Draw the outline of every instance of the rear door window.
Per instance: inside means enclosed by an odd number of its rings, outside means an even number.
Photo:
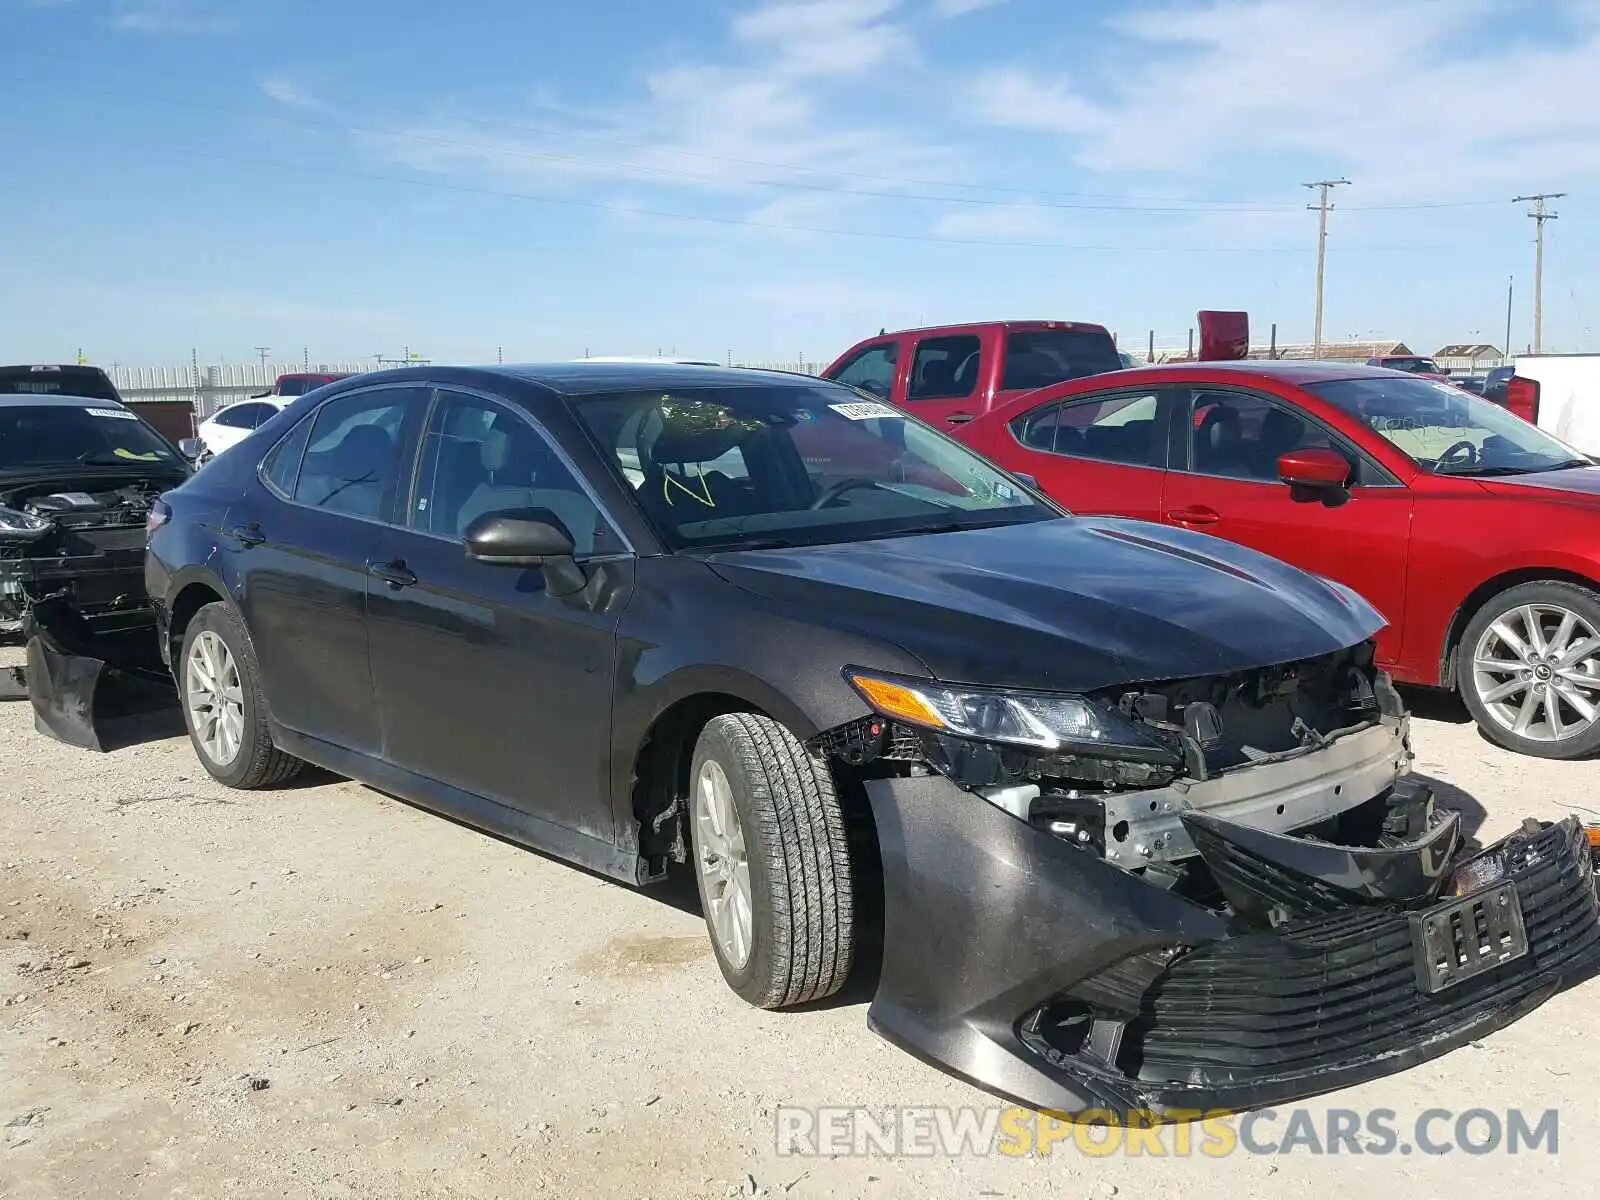
[[[978,384],[981,365],[981,341],[975,334],[924,338],[917,344],[908,396],[910,400],[960,399],[972,395]]]
[[[1047,452],[1117,464],[1158,468],[1166,468],[1165,440],[1160,427],[1160,394],[1154,390],[1075,398],[1036,409],[1011,423],[1014,434],[1025,446]]]
[[[384,519],[395,487],[403,428],[409,409],[426,401],[426,388],[385,388],[343,395],[322,406],[317,412],[293,493],[295,502],[329,511],[372,519]]]

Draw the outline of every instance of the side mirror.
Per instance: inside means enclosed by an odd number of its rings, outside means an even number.
[[[1343,488],[1348,482],[1353,472],[1352,465],[1344,456],[1333,450],[1325,448],[1308,448],[1284,453],[1277,462],[1281,481],[1292,486],[1319,488]]]
[[[187,437],[180,440],[177,444],[178,450],[184,457],[192,462],[198,460],[205,451],[204,441],[196,437]]]
[[[573,540],[559,525],[553,515],[541,510],[545,519],[486,514],[472,522],[464,533],[467,557],[486,564],[522,567],[541,566],[551,560],[570,559],[574,550]]]

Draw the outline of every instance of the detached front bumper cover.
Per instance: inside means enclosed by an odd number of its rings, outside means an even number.
[[[28,699],[33,705],[36,731],[72,746],[99,752],[112,747],[114,726],[123,719],[174,710],[176,698],[171,675],[161,667],[153,614],[148,609],[114,614],[92,623],[63,599],[49,599],[30,606],[23,618],[21,631],[26,640],[26,667],[10,669],[0,684],[0,700]]]
[[[1188,899],[1028,825],[939,776],[869,781],[884,867],[886,953],[869,1023],[888,1039],[976,1085],[1039,1110],[1063,1113],[1154,1111],[1178,1118],[1291,1101],[1405,1070],[1517,1020],[1555,994],[1600,972],[1600,915],[1590,838],[1578,821],[1533,822],[1482,851],[1464,851],[1457,815],[1435,809],[1427,789],[1403,781],[1387,799],[1385,832],[1370,845],[1348,847],[1251,828],[1211,815],[1189,814],[1183,826],[1229,901],[1226,912]]]

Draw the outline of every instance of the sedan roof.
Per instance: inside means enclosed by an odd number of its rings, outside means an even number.
[[[1196,373],[1267,377],[1295,384],[1302,384],[1361,378],[1388,378],[1409,373],[1348,360],[1269,360],[1241,359],[1158,364],[1133,367],[1135,371],[1155,373]]]
[[[38,393],[26,392],[10,393],[0,392],[0,407],[8,407],[122,408],[127,407],[104,397],[90,397],[53,393]]]
[[[475,371],[533,383],[566,395],[579,395],[640,388],[771,386],[775,383],[798,386],[828,382],[817,377],[795,373],[713,365],[707,366],[653,362],[606,362],[583,360],[578,362],[501,365],[471,368]]]

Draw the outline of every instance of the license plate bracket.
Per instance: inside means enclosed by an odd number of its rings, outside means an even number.
[[[1513,883],[1502,883],[1460,898],[1446,901],[1410,916],[1414,957],[1418,988],[1426,994],[1437,994],[1528,954],[1529,950],[1526,928],[1518,893]]]

